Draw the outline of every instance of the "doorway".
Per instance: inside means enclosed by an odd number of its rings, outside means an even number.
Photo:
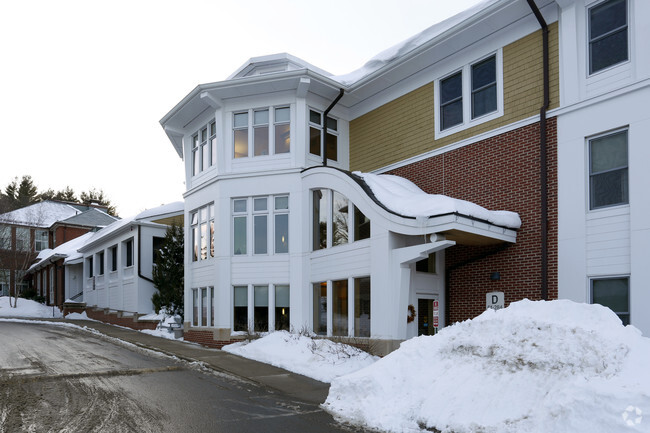
[[[439,311],[437,298],[418,298],[418,310],[417,314],[418,322],[418,336],[425,335],[435,335],[440,326],[439,319]]]

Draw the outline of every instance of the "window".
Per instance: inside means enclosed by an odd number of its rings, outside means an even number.
[[[360,278],[355,278],[354,307],[355,312],[354,323],[354,335],[358,337],[370,337],[370,323],[371,305],[370,301],[371,297],[370,287],[370,277],[364,277]]]
[[[247,199],[238,199],[233,201],[233,251],[234,255],[247,255]]]
[[[415,267],[417,272],[429,273],[436,274],[436,254],[432,253],[426,258],[416,262]]]
[[[599,304],[608,307],[619,316],[624,325],[630,324],[629,301],[629,278],[623,277],[621,278],[615,278],[595,279],[591,280],[591,302]]]
[[[443,136],[456,131],[460,128],[473,126],[501,115],[503,103],[500,93],[502,76],[501,71],[501,50],[473,63],[469,64],[438,80],[434,97],[439,108],[436,123],[436,132]]]
[[[86,260],[86,266],[87,274],[88,278],[92,278],[94,274],[93,261],[93,257],[88,257]]]
[[[214,304],[215,306],[214,300],[215,296],[213,287],[209,287],[210,297],[210,326],[214,327],[215,321],[215,309]]]
[[[214,257],[214,204],[209,204],[198,209],[191,213],[191,223],[190,227],[192,235],[192,261],[205,260],[209,257]]]
[[[200,319],[199,310],[199,296],[198,289],[192,289],[192,313],[193,311],[192,320],[192,325],[194,326],[198,326],[199,324],[199,317]]]
[[[207,295],[208,289],[206,288],[201,288],[201,318],[200,320],[201,326],[207,326],[208,322],[208,293]]]
[[[254,288],[254,328],[256,332],[267,332],[269,323],[268,319],[269,315],[268,309],[269,305],[269,299],[268,286],[256,285]]]
[[[12,243],[12,231],[10,226],[2,225],[0,227],[0,249],[4,249],[7,250],[11,249]]]
[[[628,60],[628,39],[627,6],[626,0],[607,0],[589,9],[589,73],[592,74],[612,66]]]
[[[271,253],[269,245],[269,241],[273,242],[273,251],[277,254],[288,253],[289,237],[289,196],[284,195],[280,196],[270,196],[233,199],[232,213],[233,217],[233,255],[246,255],[248,250],[247,238],[252,234],[252,249],[254,255],[263,255]]]
[[[275,285],[275,330],[283,330],[290,331],[290,289],[288,285]]]
[[[213,287],[206,287],[202,288],[196,288],[192,289],[192,326],[200,326],[204,327],[209,326],[214,326],[214,292]]]
[[[117,271],[118,262],[117,255],[117,244],[109,249],[110,267],[110,271],[113,272]]]
[[[233,113],[233,155],[235,159],[253,156],[263,156],[290,152],[290,107],[270,107],[269,108],[255,109]],[[252,155],[249,149],[252,149]]]
[[[28,228],[20,227],[16,227],[15,231],[16,237],[16,251],[31,251],[30,242],[30,231]]]
[[[122,243],[124,244],[123,245],[124,257],[124,265],[125,267],[129,267],[133,266],[134,262],[133,251],[133,240],[132,238]]]
[[[327,335],[327,283],[325,282],[313,283],[313,332],[319,335]]]
[[[8,269],[0,269],[0,296],[9,296],[10,294],[10,270]]]
[[[49,234],[47,230],[35,230],[35,251],[38,252],[44,250],[48,248],[48,234]]]
[[[284,253],[288,253],[288,241],[289,235],[288,231],[289,227],[289,196],[275,196],[274,201],[275,249],[275,254]]]
[[[345,280],[332,281],[332,327],[332,336],[348,336],[348,281],[346,278]]]
[[[337,153],[338,145],[338,121],[331,117],[327,116],[327,132],[324,144],[322,136],[323,126],[323,117],[320,112],[313,110],[309,110],[309,128],[310,132],[309,151],[312,155],[322,156],[323,146],[325,146],[327,150],[327,159],[337,161],[338,157]]]
[[[325,189],[312,190],[312,219],[313,251],[334,246],[347,244],[350,240],[355,241],[370,238],[370,220],[344,196],[336,191]],[[349,215],[349,209],[354,209],[353,215]],[[328,231],[331,227],[331,237]],[[352,233],[349,228],[353,227]]]
[[[589,178],[590,200],[590,209],[594,209],[628,203],[628,135],[627,130],[623,130],[589,140]]]
[[[234,291],[233,323],[233,331],[248,331],[248,286],[235,286]]]
[[[153,263],[155,264],[158,259],[159,254],[164,242],[164,238],[163,237],[159,237],[153,236],[152,239],[152,253]]]
[[[105,256],[104,251],[102,251],[97,254],[98,276],[99,275],[103,275],[104,273],[104,258]]]
[[[192,171],[193,175],[196,175],[203,171],[208,169],[212,165],[216,165],[216,122],[213,121],[199,129],[192,137],[193,148],[192,149]]]

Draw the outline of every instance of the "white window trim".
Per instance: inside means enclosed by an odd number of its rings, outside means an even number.
[[[260,159],[278,156],[282,157],[291,154],[294,148],[292,144],[289,152],[276,154],[275,149],[275,129],[276,125],[289,124],[290,132],[290,138],[292,133],[292,109],[291,104],[279,104],[274,105],[238,110],[234,110],[230,113],[231,119],[230,138],[231,146],[231,161],[246,161],[252,159]],[[256,111],[263,111],[267,109],[269,118],[266,124],[268,131],[268,155],[254,155],[254,138],[255,130],[254,116]],[[234,119],[236,114],[248,113],[248,124],[247,128],[248,134],[248,141],[247,156],[243,157],[235,158],[235,148],[234,131],[241,128],[235,128]],[[288,108],[290,111],[289,121],[276,122],[275,117],[275,110],[281,108]]]
[[[323,132],[324,127],[327,123],[324,115],[324,110],[317,109],[310,106],[307,106],[307,128],[306,135],[307,139],[306,148],[306,154],[313,159],[322,160],[325,149],[326,136]],[[320,154],[318,155],[311,153],[309,148],[310,146],[310,135],[309,128],[312,127],[316,127],[321,132],[320,149]],[[340,146],[339,145],[339,128],[338,124],[342,121],[340,118],[331,115],[329,112],[326,118],[330,118],[337,122],[337,129],[335,130],[328,127],[326,133],[337,137],[337,159],[335,160],[328,158],[328,160],[337,163],[341,159],[339,155]],[[316,124],[310,120],[310,110],[320,114],[321,118],[321,124]]]
[[[189,212],[189,230],[190,232],[188,237],[190,249],[189,259],[190,263],[199,263],[213,258],[216,253],[212,248],[214,244],[214,238],[216,235],[216,226],[215,229],[215,233],[211,233],[210,227],[211,223],[214,224],[215,216],[214,202],[211,202],[195,209]],[[204,222],[206,225],[206,240],[207,244],[206,249],[206,258],[201,258],[201,226]],[[195,227],[197,236],[196,239],[198,243],[197,259],[194,261],[194,231]],[[204,221],[201,217],[201,211],[205,208],[206,218]],[[193,218],[196,213],[197,223],[193,224]]]
[[[616,314],[627,314],[628,316],[629,323],[632,324],[631,306],[632,290],[632,279],[630,274],[613,274],[609,275],[592,275],[587,277],[587,297],[589,304],[594,304],[593,293],[593,282],[597,280],[625,279],[627,279],[628,287],[627,285],[628,293],[628,301],[627,312],[613,312]]]
[[[502,47],[494,51],[471,62],[451,70],[437,78],[434,82],[434,95],[435,139],[439,139],[495,119],[504,115],[503,75],[503,56]],[[474,119],[471,118],[471,67],[492,56],[495,56],[496,72],[497,98],[497,110]],[[444,130],[441,129],[440,96],[440,82],[445,79],[459,72],[462,71],[463,122],[459,124]]]
[[[622,127],[613,129],[589,136],[585,138],[585,177],[585,207],[587,215],[608,212],[614,209],[625,208],[630,206],[629,187],[629,180],[630,162],[629,158],[630,142],[630,129],[628,125]],[[591,208],[591,141],[600,138],[619,133],[627,130],[627,138],[628,162],[627,166],[628,170],[628,202],[594,208]]]
[[[289,221],[291,220],[290,209],[290,203],[288,209],[283,209],[275,210],[275,197],[290,197],[290,193],[281,193],[278,194],[243,197],[231,197],[230,230],[231,237],[230,254],[231,257],[249,257],[284,256],[288,255],[290,250],[290,243],[288,252],[275,252],[275,216],[282,214],[289,215]],[[254,217],[263,215],[267,216],[267,236],[266,253],[255,253],[254,249],[255,245]],[[246,254],[234,254],[235,241],[234,228],[234,221],[235,217],[246,217]],[[267,198],[267,209],[264,211],[254,211],[254,199]],[[246,200],[246,212],[234,212],[234,202],[238,200]]]
[[[626,0],[626,4],[627,44],[627,60],[609,66],[593,73],[590,72],[591,65],[590,46],[590,30],[591,26],[590,17],[590,10],[609,0],[595,0],[591,3],[586,5],[585,10],[585,71],[587,80],[593,79],[596,80],[600,80],[606,78],[610,75],[617,73],[622,68],[629,68],[632,62],[632,41],[630,29],[631,23],[630,19],[632,15],[630,10],[631,6],[630,2]],[[615,70],[617,72],[611,72]]]
[[[212,147],[212,140],[217,138],[217,132],[216,119],[212,119],[195,131],[190,137],[191,142],[190,146],[191,158],[191,163],[190,171],[192,177],[196,177],[216,166],[216,162],[213,163],[217,149]],[[204,170],[203,153],[203,146],[207,146],[208,150],[208,167]],[[202,146],[201,136],[201,132],[203,129],[207,129],[207,142]],[[199,154],[198,163],[198,169],[195,174],[195,152]],[[199,143],[196,148],[194,147],[195,137],[198,137]],[[210,128],[214,124],[215,133],[210,135]]]

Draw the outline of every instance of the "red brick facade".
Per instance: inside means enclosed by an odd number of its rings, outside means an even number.
[[[208,347],[220,349],[227,345],[241,340],[213,340],[214,333],[211,331],[188,329],[190,330],[185,331],[183,336],[185,341],[189,341],[197,343]]]
[[[124,316],[120,313],[116,312],[108,312],[103,309],[97,309],[89,307],[85,311],[89,318],[116,325],[126,327],[137,330],[149,329],[152,330],[156,329],[159,321],[155,320],[138,320],[137,315],[131,316]]]
[[[485,294],[494,291],[504,291],[506,306],[511,302],[525,298],[536,300],[541,298],[541,220],[540,187],[540,149],[539,122],[534,124],[393,170],[391,173],[411,180],[426,192],[444,195],[473,202],[492,210],[506,210],[518,212],[522,221],[522,226],[518,231],[516,244],[485,247],[455,246],[447,249],[445,254],[448,283],[448,324],[474,317],[485,310]],[[550,118],[547,123],[548,201],[548,299],[557,299],[557,142],[556,118]],[[500,280],[491,282],[490,275],[494,272],[500,272]]]

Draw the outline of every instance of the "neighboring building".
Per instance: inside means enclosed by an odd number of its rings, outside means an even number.
[[[638,312],[650,304],[631,278],[633,267],[647,256],[642,241],[631,241],[632,233],[648,233],[642,214],[649,202],[641,197],[646,176],[622,155],[621,142],[626,141],[631,151],[650,124],[640,104],[648,92],[648,55],[635,48],[646,36],[650,5],[638,0],[537,0],[535,10],[524,0],[491,0],[436,25],[382,54],[351,74],[335,77],[289,54],[253,58],[225,81],[198,86],[160,121],[178,154],[186,160],[186,275],[186,339],[218,347],[229,343],[242,330],[309,329],[321,335],[376,339],[388,351],[410,336],[431,333],[435,321],[439,327],[478,315],[494,300],[496,308],[520,299],[555,299],[559,296],[604,303],[648,334],[650,326]],[[472,202],[434,208],[449,201],[428,194],[439,194]],[[401,178],[376,177],[352,171],[394,174]],[[632,299],[640,303],[630,311],[617,307]],[[589,155],[601,162],[585,170]],[[493,213],[473,205],[518,213]],[[634,196],[639,208],[630,211]],[[400,178],[410,179],[424,192]],[[603,121],[586,122],[593,115]],[[634,148],[642,162],[643,150]]]
[[[14,287],[19,293],[29,288],[29,281],[25,279],[25,272],[40,253],[45,252],[81,235],[105,226],[118,219],[106,213],[107,207],[96,205],[87,205],[48,200],[0,215],[0,289],[4,296],[14,292]],[[32,283],[39,296],[43,296],[48,305],[60,305],[64,300],[53,297],[60,285],[54,268],[42,270]]]

